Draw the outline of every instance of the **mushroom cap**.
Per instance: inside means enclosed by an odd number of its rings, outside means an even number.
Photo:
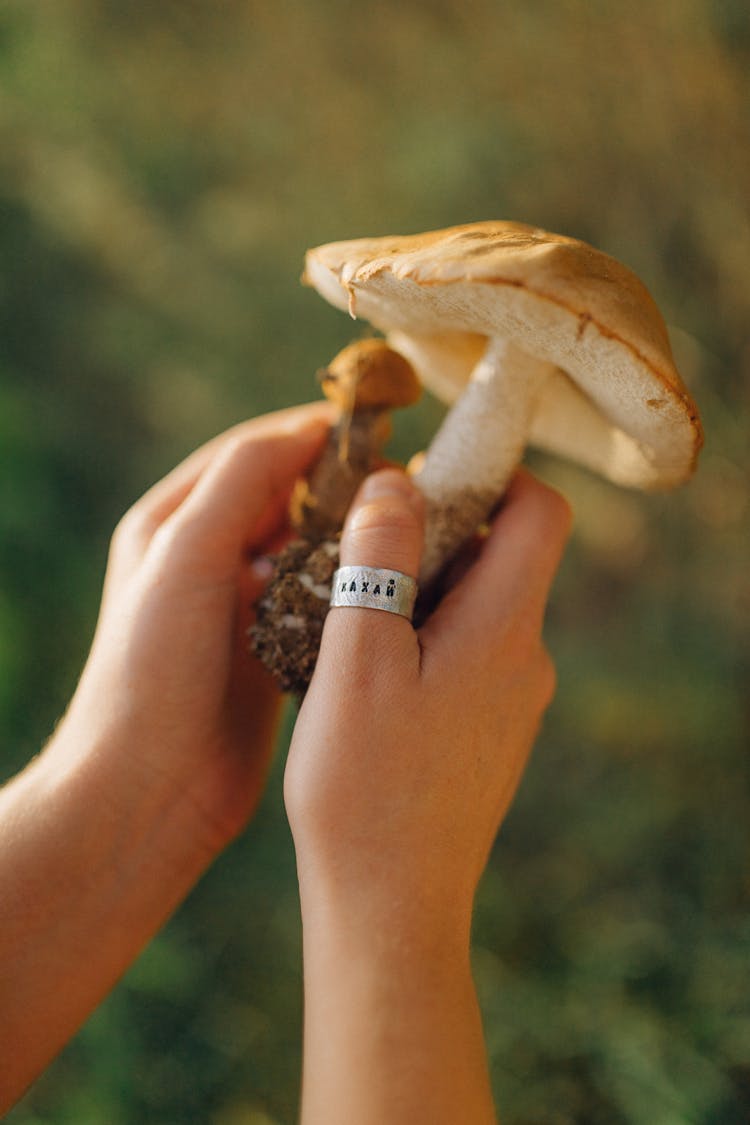
[[[323,245],[307,252],[303,279],[334,305],[369,319],[410,361],[425,384],[449,403],[459,395],[490,337],[504,336],[526,352],[557,367],[545,387],[529,435],[530,443],[575,460],[620,484],[647,489],[672,487],[690,477],[704,438],[698,412],[675,367],[665,323],[648,290],[628,268],[586,243],[515,222],[489,221],[410,236],[360,239]]]
[[[319,374],[322,389],[327,398],[342,409],[387,409],[410,406],[421,397],[422,386],[410,362],[399,352],[389,347],[384,339],[368,338],[353,343],[344,348]]]

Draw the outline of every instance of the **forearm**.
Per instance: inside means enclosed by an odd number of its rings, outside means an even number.
[[[468,937],[440,932],[440,927],[416,927],[396,911],[379,921],[371,914],[363,924],[348,911],[304,911],[305,1011],[302,1125],[382,1125],[457,1124],[488,1125],[495,1122],[480,1015],[470,969]]]
[[[0,1115],[72,1035],[191,888],[216,854],[242,830],[260,801],[272,751],[280,700],[269,678],[248,654],[246,632],[265,581],[250,560],[264,556],[285,531],[287,494],[324,443],[331,419],[326,407],[300,408],[242,424],[204,445],[143,496],[120,521],[111,544],[102,606],[92,652],[65,720],[44,753],[0,793]]]
[[[79,1027],[191,887],[211,856],[197,836],[196,826],[183,802],[159,787],[157,774],[151,784],[135,777],[125,749],[110,746],[83,747],[73,743],[63,729],[46,751],[0,793],[0,1044],[0,1113],[11,1105]]]

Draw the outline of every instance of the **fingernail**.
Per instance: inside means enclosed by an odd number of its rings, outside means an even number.
[[[421,492],[406,474],[397,470],[388,469],[379,471],[368,476],[360,489],[358,500],[363,503],[387,497],[397,497],[404,500],[421,513],[424,505],[424,500]]]

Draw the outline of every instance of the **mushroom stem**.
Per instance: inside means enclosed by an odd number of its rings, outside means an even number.
[[[292,525],[299,536],[315,541],[338,536],[353,498],[362,482],[382,461],[382,450],[391,435],[391,423],[389,410],[354,410],[349,416],[341,418],[332,427],[322,453],[309,478],[298,481],[291,498],[290,513]]]
[[[514,471],[522,459],[535,409],[544,384],[555,369],[554,365],[533,357],[502,337],[492,337],[473,372],[469,383],[437,433],[415,478],[427,501],[427,529],[420,576],[421,584],[429,583],[489,514],[505,490]]]

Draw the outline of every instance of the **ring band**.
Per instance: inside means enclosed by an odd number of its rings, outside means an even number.
[[[333,576],[330,603],[331,607],[349,607],[378,609],[404,616],[411,621],[417,594],[417,583],[413,578],[398,571],[357,566],[346,566],[338,569]]]

